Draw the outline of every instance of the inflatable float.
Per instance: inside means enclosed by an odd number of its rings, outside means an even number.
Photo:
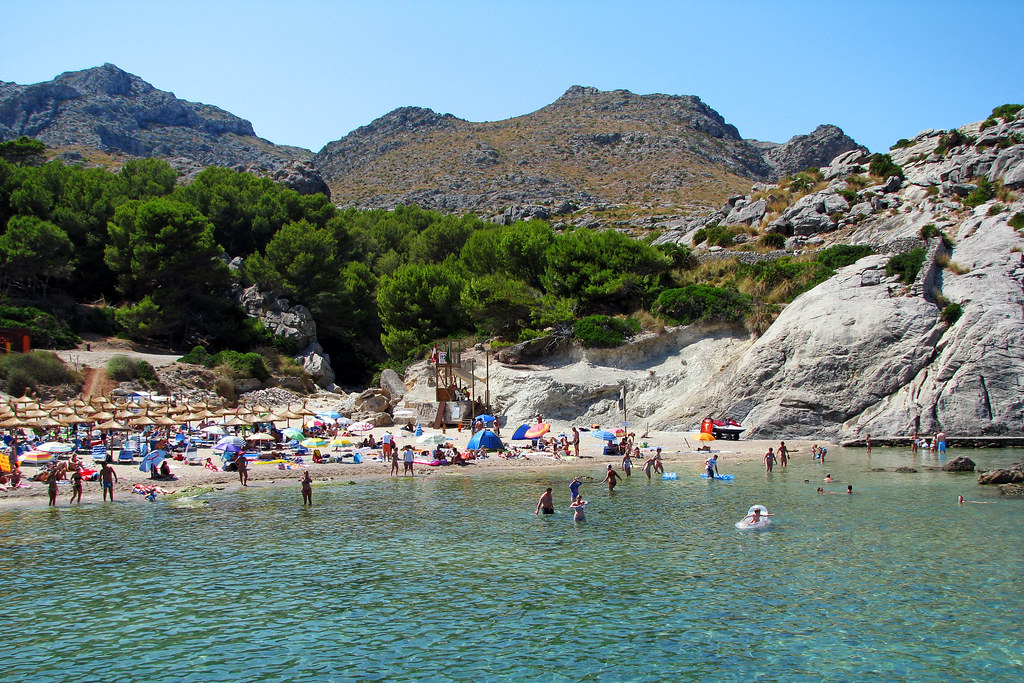
[[[747,515],[734,526],[739,529],[764,529],[769,527],[771,523],[767,509],[762,505],[753,505],[748,511]],[[760,518],[756,523],[754,520],[754,514],[756,509],[760,512]]]
[[[713,477],[714,479],[719,480],[723,480],[730,481],[734,479],[734,475],[728,474],[722,475],[720,474]],[[700,475],[703,478],[708,478],[706,471]]]

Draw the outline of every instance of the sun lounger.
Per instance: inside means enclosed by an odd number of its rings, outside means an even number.
[[[119,451],[118,458],[118,463],[134,463],[135,456],[137,451],[129,448],[123,448]]]
[[[106,447],[101,444],[93,446],[91,451],[92,457],[95,462],[105,462],[107,459],[107,452]]]
[[[198,447],[193,444],[187,444],[184,454],[185,461],[190,465],[202,465],[203,461],[200,457]]]

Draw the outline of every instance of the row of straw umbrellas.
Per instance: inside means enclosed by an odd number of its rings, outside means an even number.
[[[166,404],[145,400],[140,401],[116,400],[103,396],[95,397],[88,400],[80,398],[68,401],[57,400],[42,402],[27,396],[11,399],[0,396],[0,429],[72,427],[83,424],[90,424],[103,431],[131,430],[148,426],[169,427],[212,421],[222,425],[244,427],[266,422],[289,422],[317,415],[304,404],[272,408],[258,404],[233,408],[225,406],[214,406],[207,402]]]

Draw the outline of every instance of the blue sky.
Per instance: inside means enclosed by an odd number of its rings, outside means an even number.
[[[0,80],[26,84],[49,80],[60,73],[110,62],[181,98],[213,104],[253,122],[257,134],[272,141],[316,150],[397,107],[416,104],[473,121],[498,120],[531,112],[557,99],[570,85],[699,96],[749,138],[781,142],[823,123],[834,123],[875,152],[927,128],[948,128],[984,118],[995,105],[1024,101],[1024,69],[1018,28],[1024,24],[1024,1],[978,3],[937,1],[701,2],[454,1],[302,2],[229,1],[39,2],[0,0]]]

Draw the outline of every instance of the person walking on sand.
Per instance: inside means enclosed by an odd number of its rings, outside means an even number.
[[[617,483],[620,476],[617,472],[614,471],[613,466],[609,464],[607,470],[606,476],[602,483],[608,482],[608,486],[609,492],[612,492]]]
[[[311,476],[308,470],[304,474],[303,478],[300,480],[302,499],[303,497],[303,505],[312,505],[312,499]]]
[[[72,472],[71,477],[72,489],[70,503],[74,503],[77,497],[77,502],[81,504],[82,491],[83,487],[83,480],[81,472],[77,469]]]
[[[765,463],[767,473],[772,472],[773,467],[776,457],[771,446],[768,450],[763,459]]]
[[[242,486],[247,486],[248,476],[248,467],[246,459],[243,453],[239,452],[235,456],[234,460],[239,476],[240,482]]]
[[[580,435],[578,430],[574,425],[572,428],[573,437],[572,438],[571,445],[573,446],[575,457],[580,458]]]
[[[548,487],[540,497],[535,514],[553,514],[555,513],[552,496],[552,488]]]
[[[621,462],[621,466],[626,477],[630,477],[631,475],[632,462],[630,453],[628,450],[623,456]]]
[[[789,453],[784,441],[782,441],[778,450],[779,463],[782,468],[786,468],[788,460]]]
[[[108,494],[111,502],[114,500],[114,484],[118,479],[117,473],[109,463],[104,462],[101,467],[100,474],[101,485],[103,492],[103,501],[106,502]]]
[[[403,450],[403,460],[404,464],[403,475],[407,472],[410,476],[414,476],[413,462],[414,456],[414,451],[411,445],[406,444]]]

